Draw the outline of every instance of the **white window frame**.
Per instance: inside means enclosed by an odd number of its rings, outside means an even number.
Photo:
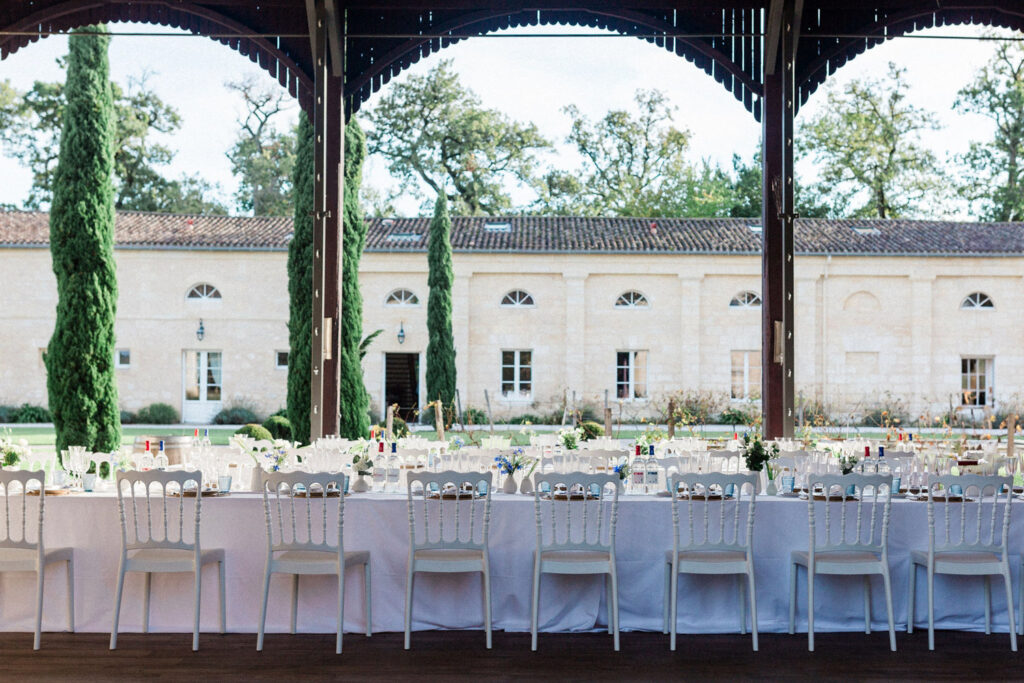
[[[523,289],[514,289],[507,292],[503,297],[500,304],[501,307],[512,308],[522,308],[535,307],[535,302],[534,297],[530,293]]]
[[[650,356],[648,350],[642,349],[620,349],[616,351],[615,372],[615,395],[617,400],[628,401],[644,401],[648,400],[650,392],[649,380],[650,376]],[[642,394],[637,395],[637,360],[638,354],[643,354],[644,364],[643,390]],[[626,370],[626,380],[624,384],[620,379],[620,370]],[[628,396],[620,396],[620,388],[625,384]],[[622,354],[627,354],[627,361],[625,365],[620,364]]]
[[[131,367],[131,351],[127,348],[116,348],[114,354],[114,364],[116,369],[125,369]],[[122,363],[121,353],[128,353],[128,363]]]
[[[646,295],[638,290],[628,290],[621,293],[616,299],[615,304],[615,308],[639,309],[641,308],[646,309],[650,308],[650,303]]]
[[[385,306],[394,307],[417,307],[421,305],[418,297],[411,289],[405,288],[397,288],[388,293],[385,299]]]
[[[502,349],[500,359],[499,389],[501,397],[507,402],[532,402],[534,381],[533,376],[533,362],[534,353],[533,349]],[[504,374],[506,368],[513,368],[513,383],[515,390],[507,393],[504,388],[505,383]],[[513,364],[505,364],[505,353],[513,354]],[[524,364],[522,360],[522,353],[529,353],[529,362]],[[524,368],[529,370],[529,379],[524,380],[522,372]],[[522,390],[523,384],[528,384],[529,388],[526,392]]]
[[[959,407],[963,409],[994,408],[995,404],[994,394],[994,356],[961,356],[960,388],[961,402]],[[976,380],[984,379],[984,388],[973,390],[973,400],[968,401],[968,394],[974,378],[973,387],[979,387],[981,383]],[[975,365],[973,369],[968,366],[973,361]],[[979,370],[978,364],[983,364],[983,368]]]
[[[762,299],[760,295],[752,290],[745,290],[735,295],[730,301],[729,307],[742,309],[759,308],[762,306]]]
[[[960,309],[965,310],[994,310],[994,303],[989,295],[980,291],[976,291],[967,295],[962,301],[960,305]]]
[[[752,396],[751,389],[758,389],[757,394],[760,395],[760,390],[762,377],[759,374],[752,385],[751,368],[751,357],[760,358],[761,354],[761,350],[742,349],[734,349],[730,351],[729,363],[730,369],[730,401],[737,403],[748,403],[755,404],[760,401],[759,397]],[[743,382],[744,392],[745,396],[734,396],[732,383],[733,361],[732,355],[735,353],[743,353],[743,369],[744,377]]]
[[[219,288],[207,282],[201,282],[194,285],[187,290],[186,296],[186,300],[193,301],[217,301],[222,300],[222,295]]]
[[[275,350],[274,357],[275,369],[284,370],[288,370],[288,363],[290,360],[290,352],[287,350]],[[285,353],[288,359],[283,366],[280,362],[280,354]]]

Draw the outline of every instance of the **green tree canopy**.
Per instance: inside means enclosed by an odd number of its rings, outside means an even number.
[[[83,28],[84,36],[73,32],[69,40],[65,112],[54,179],[54,190],[50,219],[50,245],[58,293],[56,321],[45,358],[50,409],[54,420],[57,450],[78,444],[92,451],[112,451],[120,444],[120,413],[113,365],[117,295],[116,269],[113,252],[114,232],[113,183],[115,125],[113,95],[109,77],[108,51],[109,39],[104,25]]]
[[[294,205],[293,236],[289,243],[288,262],[289,314],[289,344],[287,410],[293,439],[305,444],[310,442],[312,304],[314,219],[314,129],[305,113],[300,113],[296,139],[295,162],[293,173]]]
[[[972,82],[960,90],[954,106],[956,110],[983,115],[994,122],[994,136],[986,142],[972,141],[968,152],[960,159],[967,170],[961,176],[960,192],[972,205],[972,212],[982,220],[1017,221],[1024,219],[1024,45],[1018,42],[999,42],[992,58],[978,73]]]
[[[402,191],[417,197],[444,195],[459,215],[495,215],[508,212],[513,204],[508,191],[508,183],[533,184],[538,152],[550,146],[534,125],[513,121],[497,110],[483,108],[479,97],[460,83],[450,61],[443,61],[425,75],[412,75],[391,87],[367,116],[369,153],[383,156],[392,176],[399,181]]]
[[[426,354],[426,385],[428,402],[440,400],[445,408],[451,407],[454,402],[456,383],[455,349],[452,327],[452,290],[454,279],[450,235],[452,226],[444,193],[438,195],[428,241],[428,286],[429,292],[427,312],[428,342]]]
[[[942,188],[942,172],[935,156],[921,141],[921,133],[939,128],[934,115],[908,102],[905,70],[891,63],[886,77],[853,80],[841,90],[832,89],[826,93],[826,104],[820,113],[800,128],[798,136],[798,155],[811,157],[818,164],[820,180],[809,186],[807,202],[812,205],[827,205],[832,216],[894,218],[932,211]]]

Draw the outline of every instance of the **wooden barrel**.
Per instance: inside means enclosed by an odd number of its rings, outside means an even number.
[[[164,440],[164,451],[170,465],[181,465],[185,464],[187,454],[192,445],[193,436],[186,436],[139,435],[135,437],[133,449],[137,454],[145,451],[145,443],[149,440],[151,452],[155,456],[159,449],[159,441]]]

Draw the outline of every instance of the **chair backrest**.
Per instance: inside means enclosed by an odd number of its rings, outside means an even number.
[[[618,495],[622,485],[617,473],[586,474],[582,472],[556,473],[535,473],[534,480],[535,513],[537,528],[537,550],[561,549],[568,550],[609,550],[614,554],[615,529],[617,520]]]
[[[197,471],[132,471],[117,472],[116,483],[118,508],[122,534],[122,552],[135,549],[150,548],[193,550],[198,555],[200,551],[200,530],[202,483],[202,473]],[[126,509],[126,497],[130,503],[130,509]]]
[[[542,447],[547,446],[554,446],[561,443],[560,437],[556,434],[538,434],[530,437],[530,445]]]
[[[486,436],[481,439],[481,446],[485,449],[507,449],[511,447],[511,438],[498,436]]]
[[[441,472],[410,472],[407,477],[407,494],[411,551],[422,549],[442,548],[483,549],[487,547],[488,539],[493,472],[468,471],[464,472],[449,470]]]
[[[811,554],[824,551],[860,551],[879,552],[887,556],[888,529],[891,505],[891,493],[892,477],[888,475],[847,474],[843,475],[814,474],[808,477],[808,518]]]
[[[346,475],[338,473],[318,472],[313,473],[297,472],[288,473],[275,472],[262,474],[260,488],[262,493],[267,533],[268,553],[291,550],[307,550],[343,553],[344,492],[346,488]]]
[[[929,552],[951,550],[982,551],[994,552],[1006,555],[1011,518],[1012,488],[1013,476],[949,475],[929,478],[928,488]],[[942,510],[936,515],[936,500]]]
[[[712,473],[708,474],[673,474],[669,480],[669,489],[672,495],[672,509],[674,536],[674,547],[676,552],[690,550],[748,550],[751,546],[754,521],[754,511],[759,478],[757,474],[734,474]],[[684,505],[686,510],[685,541],[683,534],[684,529],[680,517],[680,509]]]
[[[579,460],[588,464],[594,472],[610,471],[615,465],[621,457],[627,455],[627,451],[606,449],[593,449],[576,454]]]
[[[0,539],[0,548],[10,548],[39,550],[40,556],[43,551],[43,535],[45,488],[45,472],[41,470],[34,471],[0,470],[0,494],[3,500],[4,526],[3,535]],[[38,506],[38,525],[30,524],[35,505],[29,506],[30,495],[26,495],[30,482],[38,482],[39,487]],[[20,524],[20,534],[15,533]]]

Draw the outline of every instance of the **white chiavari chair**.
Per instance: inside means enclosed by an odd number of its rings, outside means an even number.
[[[791,555],[790,608],[789,633],[795,633],[795,621],[798,569],[802,567],[807,571],[808,649],[814,651],[814,584],[816,574],[863,576],[864,591],[865,633],[871,633],[871,598],[870,575],[881,575],[885,592],[891,651],[896,650],[890,574],[888,562],[888,533],[891,503],[891,476],[850,474],[840,476],[830,475],[811,475],[808,484],[808,523],[810,538],[809,551],[793,551]]]
[[[678,613],[678,582],[680,574],[715,575],[735,575],[739,578],[740,616],[740,632],[746,634],[746,592],[749,588],[752,641],[754,651],[758,651],[758,630],[752,544],[754,513],[759,477],[755,474],[727,474],[714,473],[699,475],[673,475],[668,482],[671,494],[674,538],[673,550],[666,551],[665,576],[664,629],[670,633],[670,649],[675,651]],[[685,528],[680,518],[680,509],[685,506]]]
[[[199,472],[128,471],[118,472],[116,478],[117,502],[121,528],[121,549],[110,643],[110,650],[116,649],[119,619],[126,572],[143,572],[145,576],[143,608],[143,632],[148,632],[152,573],[194,573],[194,608],[193,651],[198,650],[201,596],[201,568],[211,564],[217,564],[219,577],[219,609],[220,633],[226,633],[224,550],[220,549],[203,549],[200,543],[202,476]],[[186,506],[186,498],[195,504]]]
[[[534,564],[531,621],[531,649],[536,651],[540,606],[540,587],[542,574],[605,575],[607,580],[608,631],[613,634],[614,650],[619,651],[618,598],[615,552],[615,532],[619,491],[621,487],[618,475],[613,473],[598,474],[572,473],[534,474],[534,491],[537,532],[537,545],[534,555]]]
[[[343,539],[345,475],[338,473],[264,473],[261,482],[267,537],[267,549],[256,651],[262,651],[263,647],[271,574],[278,573],[292,575],[290,632],[295,635],[297,627],[299,575],[330,575],[338,578],[338,602],[336,654],[341,654],[344,623],[345,572],[349,567],[362,568],[367,638],[372,634],[370,555],[368,551],[345,551]]]
[[[483,605],[487,649],[492,647],[490,573],[489,568],[488,539],[493,472],[467,472],[444,471],[435,473],[427,472],[409,473],[407,482],[410,546],[406,590],[404,642],[405,649],[410,649],[415,574],[420,572],[431,573],[482,573]]]
[[[934,651],[934,583],[936,574],[948,574],[964,576],[980,576],[984,578],[986,634],[991,634],[991,576],[1001,576],[1005,585],[1011,650],[1016,652],[1017,648],[1008,544],[1011,523],[1012,477],[972,475],[932,477],[928,484],[928,510],[929,542],[928,551],[912,550],[908,607],[908,633],[913,631],[917,569],[924,569],[927,575],[929,649]],[[936,503],[942,508],[941,515],[936,515]],[[937,534],[936,525],[938,520],[940,528]]]
[[[45,567],[62,562],[66,565],[68,630],[74,633],[74,568],[72,548],[46,548],[44,542],[45,471],[21,471],[1,470],[0,475],[0,495],[3,499],[3,535],[0,539],[0,574],[7,572],[34,572],[36,576],[36,610],[33,649],[38,651],[41,641],[42,615],[44,603],[43,595]],[[30,489],[38,494],[38,505],[29,505]],[[38,482],[39,489],[28,486],[33,482]],[[37,524],[30,523],[37,512]]]

